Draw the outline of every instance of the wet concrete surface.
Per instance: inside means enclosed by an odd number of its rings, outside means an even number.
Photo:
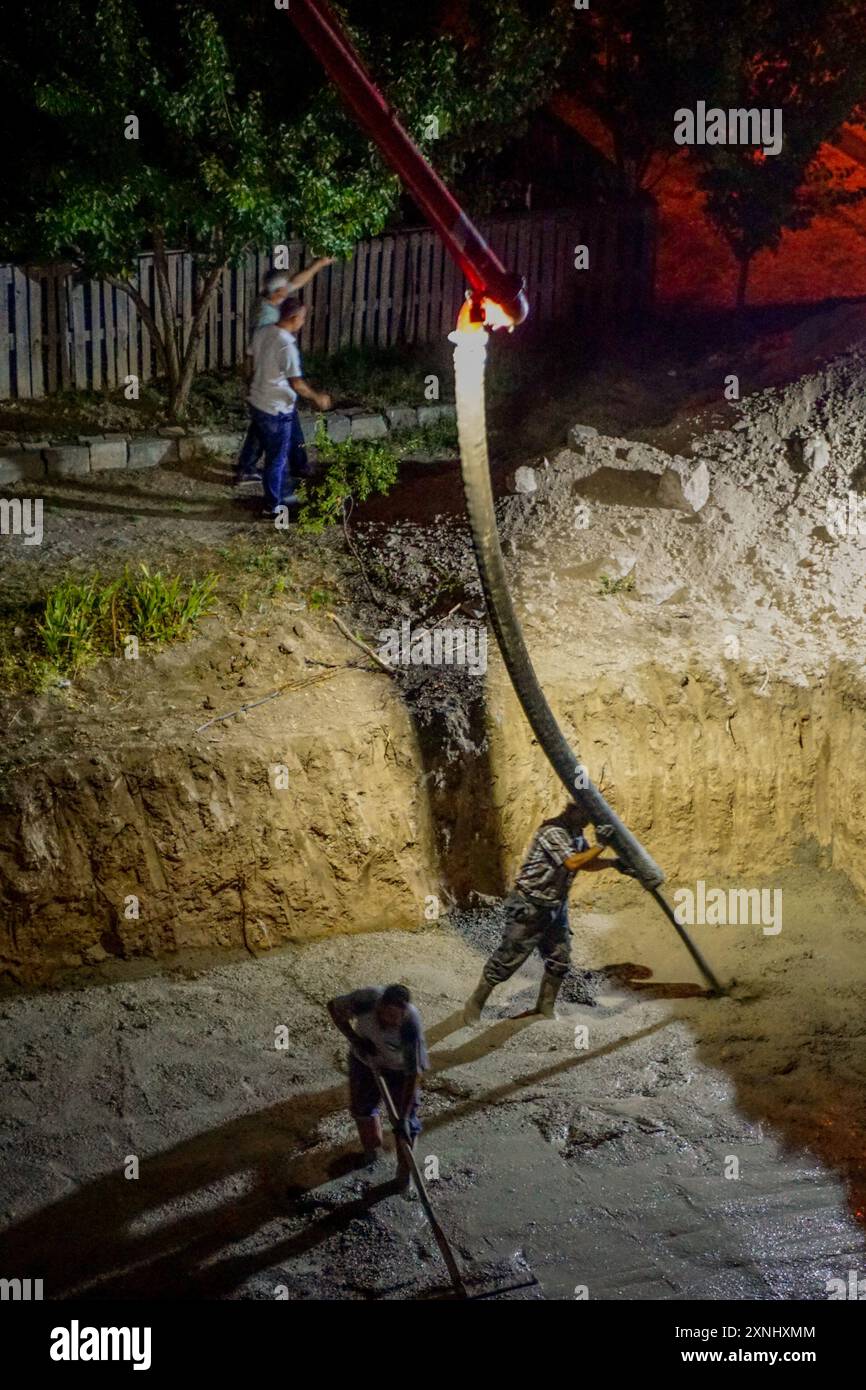
[[[417,1151],[435,1205],[473,1293],[536,1277],[539,1284],[502,1295],[512,1299],[824,1299],[831,1279],[864,1274],[863,981],[858,954],[866,913],[840,876],[797,873],[787,883],[786,929],[778,938],[718,932],[700,942],[726,979],[737,973],[739,997],[707,1000],[680,943],[660,926],[632,886],[574,916],[576,963],[597,985],[595,1007],[564,999],[557,1022],[527,1016],[542,967],[536,959],[495,994],[477,1029],[463,1027],[458,1012],[499,929],[495,910],[428,931],[333,938],[251,959],[189,957],[170,970],[138,964],[94,971],[58,991],[6,993],[0,1001],[5,1076],[0,1139],[0,1268],[6,1277],[44,1277],[47,1296],[366,1300],[447,1298],[448,1279],[419,1202],[393,1190],[393,1154],[370,1178],[350,1166],[357,1143],[346,1107],[344,1047],[323,1010],[329,996],[389,976],[409,983],[427,1024],[433,1064],[423,1096],[424,1128]],[[822,943],[821,989],[810,971],[815,913],[830,891],[834,909]],[[275,1031],[284,1026],[288,1045],[275,1047]]]

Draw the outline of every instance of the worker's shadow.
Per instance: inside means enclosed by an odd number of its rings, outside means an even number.
[[[226,1296],[257,1272],[273,1270],[274,1287],[294,1280],[279,1268],[321,1245],[395,1191],[393,1182],[384,1181],[355,1196],[333,1179],[350,1146],[322,1141],[320,1123],[347,1104],[346,1088],[341,1084],[320,1092],[295,1094],[290,1100],[235,1119],[150,1157],[141,1155],[137,1171],[131,1154],[118,1163],[116,1171],[86,1184],[9,1228],[0,1238],[0,1268],[22,1278],[43,1278],[46,1298],[212,1298]],[[515,1078],[493,1092],[458,1103],[426,1123],[428,1132],[584,1062],[599,1052],[571,1056],[528,1076]],[[478,1059],[531,1022],[509,1018],[467,1039],[462,1046],[431,1058],[433,1074]],[[298,1274],[294,1284],[305,1297],[316,1291]],[[600,1051],[609,1053],[634,1041],[627,1037]]]

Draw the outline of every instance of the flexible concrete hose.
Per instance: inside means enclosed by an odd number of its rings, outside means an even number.
[[[458,427],[463,484],[477,562],[490,618],[505,665],[523,709],[543,751],[573,799],[595,826],[610,826],[610,845],[626,860],[644,886],[651,889],[664,881],[664,874],[596,788],[566,740],[538,682],[511,599],[497,529],[488,461],[484,387],[487,335],[483,329],[456,330],[450,337],[455,343],[454,357]]]
[[[455,345],[454,360],[458,427],[463,486],[476,557],[488,611],[502,657],[519,700],[538,742],[569,794],[620,857],[630,866],[639,882],[651,894],[673,926],[715,993],[724,993],[716,977],[659,892],[665,874],[605,800],[570,747],[544,695],[531,662],[511,597],[497,530],[488,458],[484,382],[487,346],[485,330],[474,327],[456,329],[449,337]]]

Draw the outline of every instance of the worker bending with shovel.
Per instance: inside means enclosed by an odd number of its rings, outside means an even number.
[[[572,935],[568,920],[568,895],[577,871],[600,871],[612,868],[631,875],[631,869],[622,859],[600,859],[606,847],[603,843],[590,847],[582,832],[590,820],[575,803],[569,802],[560,815],[544,822],[535,833],[528,853],[505,904],[506,924],[500,944],[486,962],[478,985],[464,1007],[464,1023],[475,1024],[493,988],[511,977],[537,946],[543,958],[545,969],[534,1012],[549,1018],[555,1018],[555,1002],[570,964]]]
[[[331,1000],[327,1007],[334,1024],[349,1042],[349,1080],[351,1113],[356,1123],[363,1151],[362,1164],[370,1171],[377,1166],[382,1156],[383,1137],[380,1110],[382,1099],[377,1073],[389,1090],[404,1137],[411,1149],[421,1129],[418,1113],[418,1090],[423,1072],[428,1068],[429,1062],[420,1014],[412,1003],[409,990],[400,983],[383,987],[362,988]],[[397,1180],[401,1188],[408,1188],[411,1171],[398,1147]]]

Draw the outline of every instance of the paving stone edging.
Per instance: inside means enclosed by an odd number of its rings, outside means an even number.
[[[122,433],[77,436],[73,439],[25,441],[19,446],[0,445],[0,485],[59,479],[118,469],[135,470],[179,462],[208,454],[231,455],[238,453],[245,431],[226,431],[167,427],[152,435],[129,435]],[[395,407],[376,414],[359,408],[330,412],[325,416],[329,437],[336,443],[350,438],[371,439],[387,437],[392,431],[410,429],[455,417],[455,406],[448,404],[432,404],[419,407]],[[315,428],[315,416],[301,412],[300,417],[308,441],[312,441]]]

